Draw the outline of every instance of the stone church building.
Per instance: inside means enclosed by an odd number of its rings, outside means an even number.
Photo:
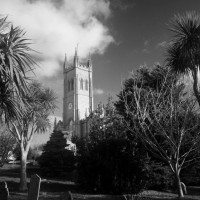
[[[68,63],[66,56],[65,57],[64,65],[63,69],[64,79],[64,87],[63,110],[63,131],[66,135],[69,141],[72,136],[83,137],[87,137],[89,129],[89,124],[87,118],[93,109],[93,92],[92,69],[92,61],[90,55],[86,63],[81,63],[78,55],[78,51],[76,47],[74,58],[72,64]]]

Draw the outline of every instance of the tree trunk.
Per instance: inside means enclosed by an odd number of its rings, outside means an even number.
[[[187,190],[186,186],[182,181],[181,183],[184,194],[187,194]]]
[[[180,179],[179,173],[177,171],[176,173],[176,181],[177,187],[179,198],[185,197],[184,196],[182,186]]]
[[[194,70],[192,70],[193,80],[194,81],[193,84],[193,90],[196,97],[197,101],[200,107],[200,95],[198,83],[198,71],[196,66]]]
[[[27,152],[25,152],[25,151],[21,149],[21,162],[20,177],[20,183],[19,190],[23,192],[26,191],[27,191],[28,187],[27,189],[27,181],[26,166],[27,156]]]

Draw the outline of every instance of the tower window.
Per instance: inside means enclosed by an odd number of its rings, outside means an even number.
[[[70,91],[70,81],[68,81],[68,91]]]
[[[83,90],[83,79],[81,79],[80,82],[80,89]]]
[[[74,90],[74,80],[72,78],[71,83],[71,90]]]
[[[88,80],[86,80],[85,83],[85,90],[88,90]]]

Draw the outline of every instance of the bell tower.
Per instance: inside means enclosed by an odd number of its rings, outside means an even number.
[[[93,109],[93,93],[92,70],[92,63],[91,56],[89,56],[87,63],[84,64],[80,63],[78,55],[78,50],[76,47],[72,66],[68,63],[66,55],[65,56],[64,64],[63,68],[64,80],[64,87],[63,110],[63,129],[68,133],[69,139],[73,136],[81,137],[82,135],[81,130],[82,132],[80,120],[85,119],[90,113]]]

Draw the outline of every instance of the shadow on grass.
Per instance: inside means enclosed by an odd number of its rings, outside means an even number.
[[[66,184],[54,183],[45,182],[41,182],[41,184],[40,191],[45,192],[65,192],[70,191],[75,192],[80,191],[80,188],[76,185],[70,185]]]
[[[84,194],[85,192],[79,187],[71,182],[69,182],[73,179],[74,175],[73,173],[69,174],[68,178],[62,179],[64,180],[54,178],[50,179],[45,179],[45,177],[41,176],[40,173],[39,167],[31,166],[27,166],[27,173],[28,181],[30,180],[31,175],[36,173],[37,174],[42,177],[41,187],[40,188],[41,196],[41,200],[46,199],[50,200],[51,199],[58,199],[60,195],[67,192],[67,191],[71,191],[73,193],[80,193]],[[19,163],[18,165],[7,164],[2,168],[0,168],[0,181],[6,181],[8,185],[9,191],[14,195],[12,199],[13,200],[17,200],[26,199],[27,193],[22,194],[18,192],[19,184],[20,171],[20,167]],[[163,192],[154,193],[150,192],[150,195],[143,195],[145,196],[139,198],[135,198],[135,199],[144,200],[176,200],[178,199],[174,193],[161,193]],[[182,199],[186,200],[199,200],[200,198],[200,187],[187,187],[188,193],[185,198]],[[87,195],[89,196],[85,199],[101,199],[100,196],[95,198],[91,197],[94,195]],[[113,200],[117,199],[111,195],[109,199]],[[107,197],[103,199],[108,199],[108,195]],[[29,183],[28,182],[28,187],[29,187]],[[124,199],[123,196],[122,199]]]
[[[4,176],[12,178],[19,178],[20,176],[20,164],[6,164],[1,168],[0,169],[0,176]],[[36,166],[30,165],[28,163],[27,167],[27,171],[26,169],[27,174],[27,178],[32,178],[30,177],[34,174],[38,174],[40,177],[45,178],[49,178],[51,179],[50,177],[46,177],[42,175],[40,170],[39,166]],[[55,180],[61,180],[65,181],[65,180],[69,181],[73,181],[74,177],[74,176],[73,172],[66,172],[61,176],[63,177],[58,177],[56,178],[55,176],[51,178]]]
[[[200,195],[200,187],[194,187],[196,186],[189,187],[188,185],[187,190],[189,195]]]
[[[6,181],[9,189],[9,192],[18,192],[19,190],[18,191],[19,186],[19,182],[13,181]]]
[[[42,192],[51,192],[51,193],[55,192],[55,193],[59,192],[63,192],[70,191],[75,192],[80,191],[77,185],[70,185],[59,183],[55,183],[45,182],[47,181],[43,182],[42,180],[40,188],[41,193]],[[19,190],[18,191],[19,186],[19,182],[14,181],[10,181],[6,180],[8,181],[4,180],[6,181],[10,192],[18,192]],[[29,187],[29,182],[28,184],[28,189]]]
[[[0,169],[0,175],[3,176],[15,178],[18,178],[19,176],[20,169],[20,165],[6,164],[1,168]]]
[[[70,191],[77,192],[77,190],[79,190],[78,186],[73,183],[74,182],[67,181],[65,181],[69,179],[58,180],[60,179],[51,178],[53,179],[51,180],[42,176],[41,175],[39,167],[33,166],[28,166],[27,164],[27,174],[28,188],[31,175],[36,174],[38,174],[42,179],[40,189],[41,192],[49,192],[53,193],[62,192],[66,192],[70,190]],[[0,181],[6,181],[10,192],[18,192],[20,177],[20,164],[7,164],[1,168],[0,169]],[[70,177],[69,177],[70,179],[72,178]]]

